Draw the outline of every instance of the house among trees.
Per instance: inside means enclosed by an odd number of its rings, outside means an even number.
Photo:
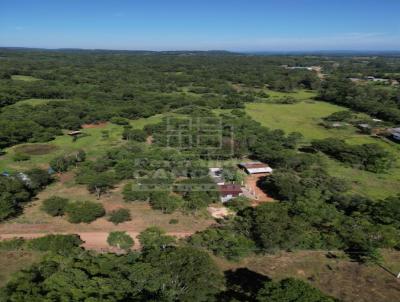
[[[267,164],[260,162],[243,162],[245,163],[240,163],[239,166],[240,167],[245,170],[246,173],[249,174],[265,174],[263,173],[271,174],[273,171],[274,170],[267,165]]]
[[[72,131],[67,134],[71,136],[76,136],[82,134],[82,132],[78,130],[76,131]]]
[[[243,192],[240,185],[232,184],[223,184],[225,185],[220,185],[218,186],[220,195],[220,199],[223,203],[227,202],[232,199],[243,195]]]
[[[283,68],[290,70],[302,70],[315,71],[319,72],[323,69],[322,68],[321,66],[294,66],[282,65]]]

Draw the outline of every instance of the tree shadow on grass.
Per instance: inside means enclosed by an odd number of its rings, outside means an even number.
[[[226,290],[219,295],[218,300],[223,302],[234,301],[255,301],[255,298],[259,290],[263,287],[265,283],[272,280],[268,277],[245,268],[237,268],[239,269],[226,271],[224,273],[226,281]]]

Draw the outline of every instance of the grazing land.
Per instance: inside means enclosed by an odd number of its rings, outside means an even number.
[[[314,139],[321,139],[333,136],[343,138],[347,138],[356,135],[356,131],[353,127],[342,129],[326,129],[319,125],[322,118],[328,116],[333,113],[338,111],[345,110],[345,108],[324,102],[316,101],[310,99],[294,104],[279,104],[257,103],[251,103],[246,105],[246,112],[255,120],[267,127],[274,129],[281,129],[288,133],[297,131],[301,133],[307,141]],[[291,94],[283,94],[287,95]]]
[[[324,102],[308,100],[295,104],[280,104],[250,103],[246,105],[246,112],[255,120],[267,127],[274,129],[281,129],[287,132],[300,132],[304,137],[304,143],[307,143],[314,139],[322,139],[330,137],[342,139],[351,144],[357,145],[374,143],[380,145],[393,155],[396,160],[390,170],[385,173],[374,173],[353,168],[331,159],[323,155],[328,170],[331,175],[339,177],[351,183],[352,191],[359,194],[369,196],[375,198],[383,198],[399,193],[400,171],[400,145],[385,139],[373,137],[360,133],[356,128],[350,125],[337,129],[327,129],[320,125],[323,118],[333,113],[345,110],[346,108]]]

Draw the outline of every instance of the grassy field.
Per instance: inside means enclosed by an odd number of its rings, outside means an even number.
[[[31,82],[41,80],[32,76],[18,75],[13,75],[11,78],[14,80],[20,81],[24,81]]]
[[[295,92],[289,92],[291,93],[274,91],[269,89],[263,89],[262,91],[268,94],[269,95],[269,99],[279,99],[285,97],[292,97],[297,100],[306,100],[313,99],[318,94],[314,91],[306,90],[299,90]]]
[[[228,262],[219,258],[214,257],[221,269],[226,270],[234,270],[238,268],[246,268],[250,270],[269,277],[275,280],[291,277],[300,278],[327,293],[345,302],[368,302],[372,301],[387,302],[391,302],[398,301],[400,287],[400,283],[393,275],[376,265],[361,265],[346,258],[329,259],[325,256],[327,252],[309,251],[299,251],[291,253],[282,252],[272,255],[262,255],[249,257],[237,263]],[[400,269],[400,253],[391,251],[383,251],[384,259],[383,267],[396,274]]]
[[[275,129],[281,129],[288,133],[295,131],[302,133],[306,143],[314,139],[321,139],[331,137],[340,138],[351,144],[358,144],[375,143],[380,145],[385,148],[397,158],[400,158],[400,145],[383,139],[370,137],[370,136],[358,133],[356,128],[349,126],[338,129],[327,129],[319,125],[322,118],[338,111],[345,110],[345,108],[327,103],[315,101],[310,102],[304,101],[299,103],[287,105],[279,104],[255,103],[250,103],[246,105],[246,111],[252,118],[268,128]],[[382,198],[400,193],[400,160],[395,161],[393,169],[384,174],[377,174],[352,168],[344,165],[337,161],[324,157],[330,174],[346,180],[350,182],[352,186],[352,192],[366,195],[375,198]]]
[[[330,175],[335,176],[346,181],[351,184],[351,192],[367,196],[378,199],[384,198],[395,195],[400,194],[400,164],[398,159],[395,166],[386,173],[378,174],[353,168],[346,166],[335,160],[325,157],[328,171]]]
[[[58,137],[54,140],[45,144],[41,143],[19,145],[6,149],[6,155],[0,157],[0,171],[12,171],[25,170],[37,166],[45,168],[47,167],[50,160],[58,155],[67,154],[80,149],[84,150],[89,158],[97,157],[102,154],[108,149],[114,146],[118,146],[122,141],[122,137],[123,127],[109,122],[101,127],[83,129],[82,131],[86,136],[80,138],[74,142],[71,137],[67,135],[66,131],[64,135]],[[32,155],[30,160],[21,162],[13,162],[13,156],[14,154],[24,147],[34,148],[35,146],[40,147],[44,145],[54,146],[52,152],[40,155]],[[156,115],[148,118],[143,118],[131,121],[131,125],[135,128],[139,129],[143,128],[146,124],[157,123],[162,119],[163,115]],[[108,132],[108,137],[104,138],[103,135],[103,131]]]
[[[327,129],[319,125],[321,118],[325,117],[337,111],[345,110],[345,108],[327,103],[314,101],[306,102],[295,103],[297,104],[279,104],[257,103],[250,103],[246,104],[246,111],[252,118],[268,128],[275,129],[281,129],[288,133],[296,131],[302,133],[307,140],[317,139],[321,139],[334,136],[337,137],[339,136],[345,138],[354,134],[356,130],[352,127],[343,129]]]
[[[250,91],[263,92],[269,95],[269,97],[267,98],[258,98],[259,100],[269,102],[267,101],[272,101],[276,99],[280,99],[286,97],[291,97],[297,100],[307,100],[315,98],[317,95],[316,91],[313,91],[304,89],[291,92],[284,92],[274,91],[270,89],[266,88],[260,88],[248,87],[244,86],[241,84],[232,84],[232,86],[235,90],[239,92],[246,91]]]

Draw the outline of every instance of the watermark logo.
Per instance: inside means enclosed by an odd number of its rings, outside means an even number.
[[[196,150],[200,152],[211,152],[215,157],[219,154],[224,157],[233,156],[234,154],[234,135],[233,126],[225,125],[222,123],[222,119],[217,117],[202,117],[179,119],[168,117],[166,121],[166,147],[173,148],[180,150]]]

